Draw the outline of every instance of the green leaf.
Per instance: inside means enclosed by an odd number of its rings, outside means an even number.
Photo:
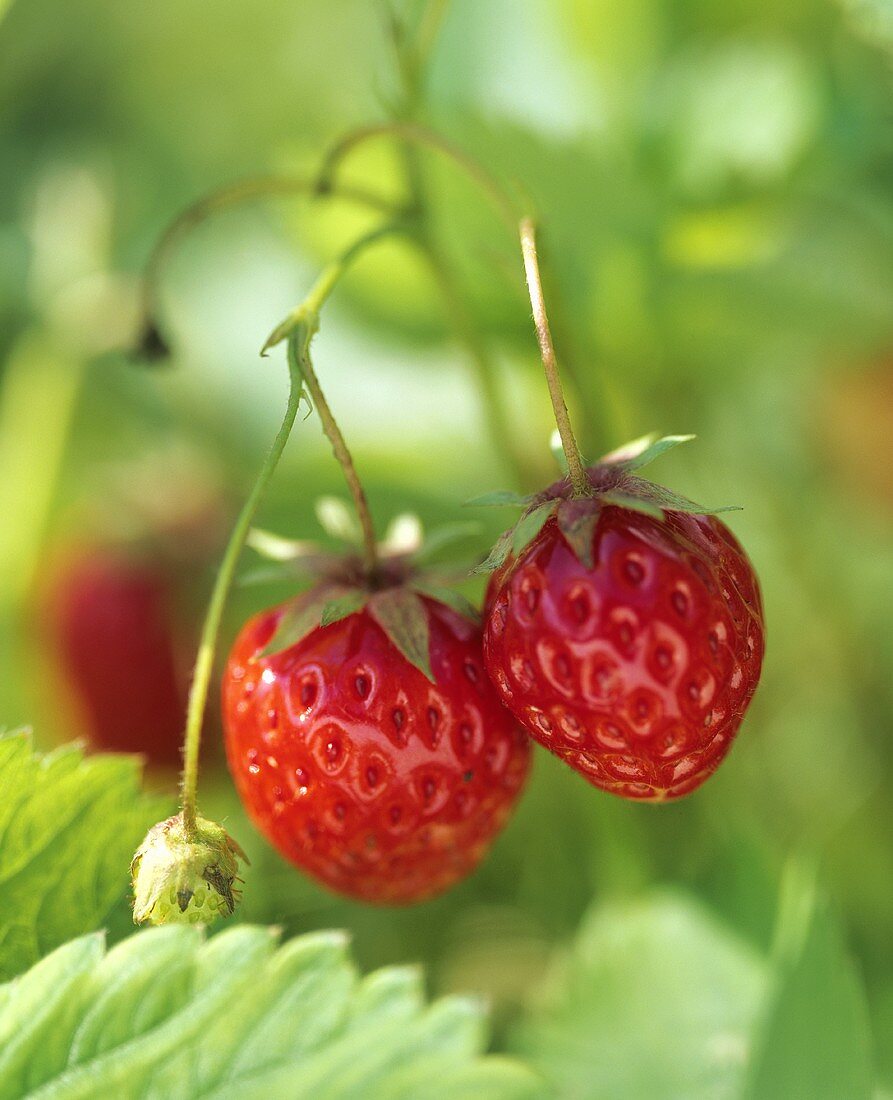
[[[550,500],[523,515],[514,528],[512,536],[512,553],[517,555],[537,536],[549,518],[556,511],[558,500]]]
[[[272,930],[251,925],[229,928],[207,941],[196,928],[173,926],[140,932],[107,952],[96,934],[66,944],[10,985],[0,986],[0,1100],[22,1097],[91,1100],[96,1097],[139,1096],[147,1100],[189,1095],[234,1100],[287,1096],[292,1100],[401,1097],[512,1100],[545,1096],[541,1081],[520,1063],[483,1055],[486,1036],[482,1009],[476,1002],[455,995],[426,1006],[418,973],[410,968],[388,968],[360,980],[349,958],[345,935],[326,931],[303,936],[280,946]]]
[[[0,734],[0,974],[4,979],[22,970],[68,938],[100,926],[128,889],[127,869],[134,852],[151,824],[171,811],[167,800],[145,796],[141,790],[139,758],[117,754],[84,756],[79,746],[66,746],[46,755],[34,754],[27,733]]]
[[[803,1095],[813,1100],[869,1100],[874,1094],[872,1061],[869,1047],[870,1023],[864,990],[837,923],[825,902],[817,897],[813,877],[796,865],[785,878],[775,949],[777,974],[764,1012],[744,1095],[745,1100],[772,1100]]]
[[[389,638],[406,659],[423,673],[431,682],[435,682],[431,668],[429,626],[427,612],[419,596],[405,587],[387,589],[376,594],[369,603],[369,610]]]
[[[696,903],[674,894],[657,894],[644,901],[599,907],[588,916],[568,957],[559,960],[544,1002],[515,1032],[511,1047],[542,1072],[559,1096],[606,1100],[670,1097],[688,1100],[731,1100],[738,1097],[744,1076],[750,1031],[766,982],[764,962],[749,948]]]
[[[428,581],[423,578],[414,580],[410,583],[413,590],[451,608],[461,615],[475,622],[480,621],[480,612],[463,594],[455,589]]]
[[[326,603],[323,608],[320,619],[320,626],[328,626],[356,612],[365,605],[369,597],[368,592],[360,589],[354,589],[348,591],[343,595]]]
[[[292,601],[280,619],[272,637],[263,650],[261,656],[272,656],[289,648],[301,641],[314,629],[320,625],[323,609],[343,593],[343,589],[331,586],[322,589],[314,589],[302,594]]]
[[[511,491],[497,490],[466,501],[466,506],[491,507],[525,507],[531,503],[532,497],[519,494]]]

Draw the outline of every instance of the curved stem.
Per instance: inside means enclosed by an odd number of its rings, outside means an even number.
[[[204,196],[181,211],[168,225],[156,242],[145,268],[143,280],[143,300],[144,316],[154,316],[160,275],[178,242],[198,225],[217,213],[256,199],[303,194],[307,196],[340,198],[386,214],[396,214],[394,203],[366,189],[345,184],[328,189],[325,196],[319,191],[317,182],[308,177],[269,175],[247,178],[222,187]]]
[[[203,625],[189,697],[184,742],[184,762],[181,789],[181,807],[184,827],[188,835],[194,834],[196,821],[196,798],[201,731],[222,617],[238,561],[260,501],[282,454],[295,420],[302,390],[301,372],[290,360],[290,385],[287,406],[283,421],[251,492],[236,521],[219,568]]]
[[[568,471],[575,497],[591,496],[592,490],[572,427],[562,387],[557,359],[552,341],[542,288],[536,246],[535,226],[531,218],[525,217],[520,221],[519,230],[527,283],[542,360],[556,421],[568,467]]]
[[[319,193],[327,193],[334,185],[334,178],[341,163],[347,155],[360,145],[374,138],[387,135],[396,136],[439,152],[460,167],[487,196],[503,223],[514,233],[519,215],[514,202],[503,187],[487,169],[463,150],[435,131],[412,121],[392,121],[365,126],[352,131],[332,147],[324,159],[317,185]]]
[[[320,417],[324,432],[331,444],[336,459],[341,467],[353,501],[362,532],[364,565],[368,575],[373,578],[378,570],[378,552],[370,509],[350,452],[317,378],[309,354],[309,341],[318,329],[320,310],[350,266],[365,250],[386,236],[411,230],[405,222],[389,222],[360,237],[325,267],[304,299],[273,332],[264,345],[262,353],[288,337],[290,362],[303,372],[306,388]],[[298,343],[295,338],[301,331],[305,338]]]
[[[367,575],[374,578],[378,570],[378,553],[371,513],[363,487],[355,468],[352,457],[339,427],[324,395],[309,356],[302,358],[301,367],[306,387],[322,423],[323,431],[330,442],[336,459],[341,467],[352,498],[362,531],[364,564]]]

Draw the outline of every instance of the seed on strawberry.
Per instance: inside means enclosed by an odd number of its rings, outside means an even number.
[[[508,818],[523,785],[529,765],[529,741],[501,704],[484,672],[479,626],[445,605],[428,597],[414,597],[427,621],[431,679],[400,650],[381,624],[390,622],[373,594],[367,604],[326,625],[313,627],[294,644],[269,655],[270,640],[282,630],[285,615],[298,617],[321,595],[318,588],[249,621],[234,644],[223,678],[223,709],[229,765],[243,801],[256,825],[288,859],[334,890],[365,901],[384,904],[408,904],[430,898],[467,876],[477,865]]]

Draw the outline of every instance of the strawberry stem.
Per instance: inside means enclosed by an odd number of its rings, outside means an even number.
[[[202,727],[223,610],[231,587],[238,561],[260,501],[280,459],[295,420],[302,390],[301,370],[289,360],[290,384],[286,411],[280,428],[252,489],[236,521],[220,565],[204,620],[189,698],[184,739],[184,761],[181,788],[181,809],[186,836],[193,837],[196,831],[196,803],[199,756]]]
[[[309,341],[318,329],[320,310],[350,266],[365,250],[386,236],[409,230],[407,223],[397,221],[386,223],[360,237],[324,268],[306,297],[273,332],[265,344],[261,354],[284,338],[289,338],[289,361],[301,370],[307,390],[321,420],[324,433],[329,440],[335,457],[341,467],[353,501],[362,532],[364,567],[369,578],[376,578],[379,562],[374,527],[367,499],[345,439],[325,397],[309,356]],[[296,343],[294,336],[303,329],[309,335],[303,343]]]
[[[572,427],[563,391],[557,359],[553,344],[543,295],[536,243],[535,227],[532,217],[523,217],[518,225],[527,283],[542,361],[556,421],[568,467],[568,472],[575,497],[582,498],[592,495],[592,490]]]

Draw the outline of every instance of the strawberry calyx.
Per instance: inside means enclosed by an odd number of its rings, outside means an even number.
[[[297,645],[316,628],[325,627],[366,609],[405,658],[434,683],[430,659],[430,629],[424,598],[442,603],[469,620],[478,621],[478,611],[452,584],[467,575],[467,569],[449,570],[430,563],[444,548],[469,536],[479,525],[466,523],[448,525],[425,534],[417,517],[407,514],[396,517],[378,547],[376,570],[370,573],[358,548],[361,534],[346,504],[336,498],[322,498],[317,504],[317,517],[328,535],[342,546],[334,551],[315,542],[289,540],[255,528],[249,536],[248,545],[276,565],[249,576],[251,582],[298,578],[311,584],[288,605],[262,655],[268,657]]]
[[[737,510],[736,506],[708,508],[682,495],[637,475],[637,471],[671,449],[694,438],[690,435],[659,437],[654,433],[634,441],[608,454],[585,470],[592,491],[584,497],[575,494],[569,478],[564,477],[538,493],[527,496],[499,491],[468,501],[469,505],[496,507],[517,507],[522,509],[519,519],[500,535],[487,557],[473,572],[490,573],[501,567],[510,556],[517,556],[536,538],[548,520],[554,516],[558,527],[569,547],[584,567],[592,569],[594,533],[602,508],[607,505],[633,510],[663,521],[667,511],[708,514]]]

